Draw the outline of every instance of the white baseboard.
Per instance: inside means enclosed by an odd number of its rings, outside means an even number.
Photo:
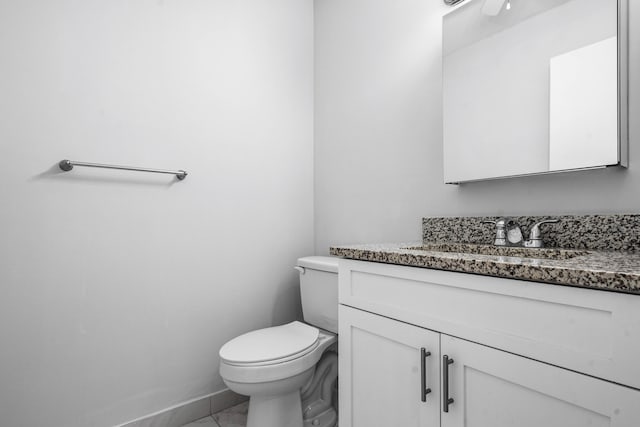
[[[228,389],[224,390],[184,402],[162,410],[119,425],[114,427],[179,427],[189,423],[208,416],[243,402],[249,398],[237,394]]]
[[[211,415],[221,411],[249,400],[249,396],[240,395],[228,389],[225,389],[219,392],[213,393],[210,397],[210,409]]]

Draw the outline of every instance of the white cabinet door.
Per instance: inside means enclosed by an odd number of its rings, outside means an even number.
[[[448,367],[449,398],[455,400],[449,406],[449,413],[442,412],[442,427],[594,427],[640,427],[640,391],[618,385],[477,344],[448,336],[441,335],[441,352],[443,360],[445,356],[454,360]],[[443,387],[447,367],[442,366]]]
[[[428,330],[341,305],[339,309],[339,423],[340,427],[436,427],[440,425],[440,415],[439,334]],[[423,378],[426,387],[431,389],[423,403]],[[432,355],[422,358],[423,348]]]

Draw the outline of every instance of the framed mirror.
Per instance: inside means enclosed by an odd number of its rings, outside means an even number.
[[[627,165],[628,134],[627,90],[628,0],[466,0],[443,17],[443,60],[444,182],[457,184],[465,182]]]

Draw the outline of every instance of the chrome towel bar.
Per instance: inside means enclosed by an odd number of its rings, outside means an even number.
[[[175,175],[178,180],[183,180],[187,177],[187,172],[183,170],[174,171],[168,170],[154,169],[137,167],[125,166],[111,165],[83,162],[73,161],[65,159],[59,162],[59,166],[62,171],[71,171],[75,166],[100,168],[124,170],[157,173],[168,174]]]

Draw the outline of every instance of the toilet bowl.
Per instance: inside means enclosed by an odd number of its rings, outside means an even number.
[[[337,357],[334,352],[326,352],[330,348],[335,350],[337,339],[337,259],[328,257],[307,257],[299,259],[297,268],[300,273],[301,290],[304,319],[307,323],[296,321],[284,325],[256,330],[239,336],[226,343],[220,350],[220,374],[228,388],[237,393],[250,397],[247,427],[302,427],[308,425],[323,427],[335,427],[337,420],[337,413],[333,403],[336,399],[333,392],[337,378]],[[302,407],[301,390],[304,390],[305,408]],[[331,330],[321,329],[308,323],[327,328]]]
[[[220,349],[220,373],[229,389],[239,394],[250,396],[250,406],[247,427],[302,427],[303,423],[300,389],[312,380],[316,365],[327,348],[336,342],[336,335],[296,321],[285,325],[258,330],[242,335],[227,343]]]

